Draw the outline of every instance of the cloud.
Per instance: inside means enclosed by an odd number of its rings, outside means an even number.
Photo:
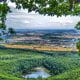
[[[24,20],[20,22],[23,22],[21,23],[29,24],[30,22],[31,21]]]
[[[7,0],[8,6],[15,8],[16,6],[16,4],[15,3],[11,3],[10,0]]]
[[[79,20],[80,22],[80,20],[79,16],[70,16],[64,17],[66,16],[59,17],[55,16],[51,17],[53,16],[47,16],[39,15],[39,14],[34,12],[34,11],[30,13],[29,14],[26,8],[25,10],[21,9],[22,10],[15,9],[15,3],[8,2],[10,3],[7,4],[11,7],[12,13],[8,13],[7,18],[7,19],[6,23],[7,27],[19,28],[32,29],[69,29],[74,28],[74,27]]]

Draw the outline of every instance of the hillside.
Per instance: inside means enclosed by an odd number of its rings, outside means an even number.
[[[60,52],[57,51],[53,52],[44,52],[32,50],[16,49],[0,49],[0,80],[28,80],[28,79],[24,79],[22,76],[22,75],[27,74],[32,71],[33,68],[37,67],[41,67],[41,66],[47,69],[48,71],[49,69],[49,74],[52,75],[48,78],[44,79],[39,78],[35,79],[29,79],[30,80],[79,80],[80,70],[80,56],[75,52],[65,52],[67,51],[63,52],[64,51]]]

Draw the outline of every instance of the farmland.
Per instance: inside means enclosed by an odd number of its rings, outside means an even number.
[[[43,45],[22,45],[10,44],[3,44],[4,46],[9,48],[13,48],[26,49],[31,49],[41,51],[78,51],[78,49],[74,48],[67,48],[55,46]]]
[[[23,32],[25,31],[21,32],[16,32],[16,35],[11,37],[11,38],[7,40],[7,43],[9,44],[4,44],[5,47],[12,48],[26,49],[30,49],[42,51],[78,51],[76,47],[76,44],[79,38],[80,38],[80,34],[75,30],[69,30],[71,31],[67,30],[63,31],[65,30],[55,30],[57,31],[53,30],[52,31],[50,30],[51,31],[47,30],[39,31],[33,30],[35,31],[31,31],[27,32],[29,31]]]
[[[49,52],[45,51],[47,52],[33,50],[23,49],[13,49],[7,48],[3,48],[1,49],[0,50],[0,80],[28,80],[28,79],[25,79],[22,77],[22,75],[27,74],[30,72],[31,72],[32,69],[36,67],[41,67],[41,66],[47,69],[48,71],[49,69],[49,74],[52,76],[48,78],[45,80],[76,80],[76,76],[77,78],[77,80],[79,80],[78,77],[79,79],[80,71],[80,56],[76,53],[78,52],[73,52],[59,51]],[[44,80],[46,79],[39,78],[35,79],[29,79],[29,80]],[[73,78],[70,76],[74,76]]]

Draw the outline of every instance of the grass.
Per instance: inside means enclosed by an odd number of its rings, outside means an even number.
[[[50,52],[46,52],[33,50],[19,49],[15,49],[3,48],[5,49],[0,49],[0,80],[80,80],[80,67],[79,69],[80,65],[80,56],[76,53],[78,52],[68,52],[64,51],[63,53],[63,51],[57,52],[59,51],[55,52],[57,51]],[[23,73],[24,74],[28,74],[32,69],[37,67],[41,67],[41,66],[47,69],[48,71],[49,69],[49,71],[52,76],[46,79],[40,79],[42,78],[34,79],[26,79],[22,78]]]
[[[80,68],[76,69],[75,69],[71,71],[66,72],[62,74],[58,75],[54,77],[51,78],[54,80],[80,80]]]

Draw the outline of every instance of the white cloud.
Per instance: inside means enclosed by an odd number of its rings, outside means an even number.
[[[30,22],[31,21],[24,20],[20,22],[23,22],[21,23],[29,24]]]
[[[15,3],[11,3],[10,0],[7,0],[8,6],[15,8],[16,6],[16,4]]]
[[[7,20],[6,23],[8,27],[20,28],[33,29],[65,29],[74,28],[74,27],[76,24],[80,19],[80,17],[78,16],[70,16],[64,17],[66,16],[59,17],[55,16],[51,17],[52,16],[47,16],[39,15],[39,14],[34,12],[28,13],[27,9],[23,10],[24,9],[19,10],[15,9],[15,4],[10,2],[9,3],[9,7],[10,5],[13,12],[8,14],[7,16]]]

